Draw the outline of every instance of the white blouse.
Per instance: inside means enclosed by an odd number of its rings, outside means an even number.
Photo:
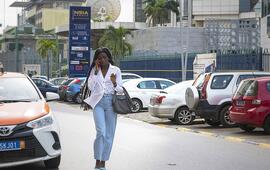
[[[114,94],[115,91],[121,93],[123,92],[122,83],[122,78],[120,69],[116,66],[114,66],[110,64],[107,72],[104,78],[101,71],[100,67],[97,75],[94,74],[95,70],[96,69],[92,69],[87,84],[88,82],[88,87],[91,92],[91,95],[87,98],[84,101],[88,104],[93,108],[94,108],[99,101],[100,101],[104,94]],[[114,87],[112,81],[111,83],[110,77],[113,72],[116,76],[116,81],[117,85],[118,86]]]

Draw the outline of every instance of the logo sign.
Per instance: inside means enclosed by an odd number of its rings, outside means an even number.
[[[0,126],[0,136],[4,137],[5,136],[9,136],[13,131],[11,130],[13,130],[15,126]]]
[[[71,6],[70,9],[69,30],[69,77],[86,77],[87,74],[90,66],[90,35],[91,26],[90,22],[91,18],[91,7]]]

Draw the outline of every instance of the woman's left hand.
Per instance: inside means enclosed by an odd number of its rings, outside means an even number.
[[[114,85],[116,82],[116,74],[112,73],[110,77],[111,80]]]

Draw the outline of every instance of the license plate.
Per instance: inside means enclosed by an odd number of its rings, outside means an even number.
[[[245,101],[236,101],[236,105],[241,106],[243,106],[245,103]]]
[[[20,140],[17,140],[13,141],[7,141],[1,142],[0,140],[0,152],[3,151],[8,151],[19,150],[23,149],[22,148],[21,144],[24,143],[19,141]]]

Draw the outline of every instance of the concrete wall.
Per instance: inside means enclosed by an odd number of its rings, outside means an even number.
[[[267,17],[263,17],[261,20],[261,44],[262,48],[269,48],[270,50],[270,39],[267,34]]]
[[[170,54],[181,53],[184,51],[197,53],[206,51],[206,46],[204,34],[204,30],[202,28],[174,27],[151,27],[153,28],[148,28],[141,30],[133,31],[131,35],[127,36],[127,41],[132,45],[133,49],[133,54],[144,54],[148,53],[157,54]]]

